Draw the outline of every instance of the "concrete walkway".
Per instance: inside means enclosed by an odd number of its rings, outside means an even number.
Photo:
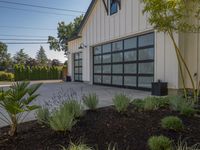
[[[112,105],[112,99],[116,94],[123,93],[130,97],[132,100],[136,98],[143,98],[150,95],[150,93],[149,92],[127,89],[112,87],[93,85],[88,84],[84,83],[66,82],[62,82],[58,81],[60,82],[54,82],[52,83],[48,82],[43,84],[38,91],[40,95],[35,103],[38,105],[44,106],[53,109],[57,107],[63,103],[65,101],[70,98],[77,99],[75,100],[81,101],[83,95],[86,95],[90,93],[96,93],[99,98],[99,107],[102,107]],[[26,121],[34,119],[34,112],[30,113]],[[0,126],[6,125],[1,122],[0,121]]]

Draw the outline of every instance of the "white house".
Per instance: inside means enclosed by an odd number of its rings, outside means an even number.
[[[156,32],[148,22],[148,15],[142,13],[143,5],[140,0],[115,0],[114,4],[112,0],[92,0],[87,12],[81,25],[78,36],[68,42],[69,52],[69,61],[68,59],[69,74],[72,78],[73,81],[80,81],[87,82],[91,84],[96,84],[103,85],[124,87],[145,90],[151,88],[151,82],[154,81],[160,80],[168,83],[168,89],[177,89],[181,88],[181,82],[179,72],[179,68],[174,48],[170,38],[169,38],[167,34]],[[199,43],[200,41],[199,34],[191,34],[176,34],[175,38],[183,50],[184,56],[189,63],[189,65],[193,74],[197,74],[197,80],[200,76],[200,62]],[[191,84],[187,81],[188,88]],[[191,49],[190,52],[186,51],[186,49]],[[193,40],[189,40],[191,37]]]

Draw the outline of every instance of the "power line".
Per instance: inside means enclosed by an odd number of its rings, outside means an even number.
[[[0,39],[0,41],[47,41],[47,39]]]
[[[18,26],[9,26],[1,25],[0,28],[11,28],[24,29],[37,30],[55,30],[57,29],[49,28],[44,28],[32,27]]]
[[[0,34],[0,37],[27,37],[40,38],[48,37],[48,35],[44,36],[40,36],[28,35],[19,35],[5,34]]]
[[[42,6],[29,4],[23,3],[11,2],[0,0],[0,3],[4,3],[18,5],[31,7],[40,8],[54,10],[64,11],[71,12],[80,13],[84,13],[86,12],[74,10],[68,9],[59,8],[53,7]]]
[[[49,14],[63,16],[74,16],[74,17],[78,15],[64,14],[56,13],[43,11],[35,10],[24,9],[11,7],[5,6],[0,6],[0,8],[4,8],[8,9],[17,10],[29,12],[40,13],[45,14]]]
[[[40,45],[41,44],[50,44],[47,42],[8,42],[4,44],[8,44],[12,45],[10,44],[15,45],[27,45],[25,44],[29,45],[34,44],[32,45],[36,44]]]

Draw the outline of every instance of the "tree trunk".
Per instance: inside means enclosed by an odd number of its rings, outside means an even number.
[[[12,123],[10,127],[9,135],[11,136],[15,136],[17,132],[17,120],[16,115],[12,115],[11,118]]]

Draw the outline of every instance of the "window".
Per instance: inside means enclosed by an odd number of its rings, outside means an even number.
[[[118,12],[118,6],[117,2],[114,2],[114,0],[110,0],[110,15],[112,15]]]
[[[74,53],[74,80],[77,81],[82,81],[82,52],[77,52],[79,53]]]

